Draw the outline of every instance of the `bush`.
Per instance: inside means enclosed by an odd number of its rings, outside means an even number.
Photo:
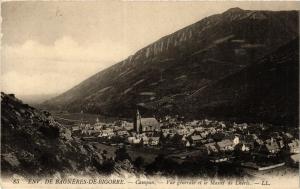
[[[142,169],[145,162],[144,158],[140,156],[138,157],[137,157],[133,163],[137,170],[141,170]]]
[[[127,152],[125,147],[124,146],[116,150],[116,156],[115,160],[118,161],[122,161],[127,159],[127,160],[131,161],[131,159],[128,153]]]

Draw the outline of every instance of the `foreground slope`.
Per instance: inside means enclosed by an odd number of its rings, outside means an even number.
[[[33,176],[37,177],[50,176],[59,174],[63,177],[68,175],[87,176],[91,176],[101,174],[113,173],[118,170],[118,166],[123,165],[122,162],[116,162],[103,154],[103,150],[96,147],[90,144],[84,144],[79,140],[72,137],[70,130],[54,121],[50,114],[46,112],[42,112],[31,107],[23,103],[12,95],[1,93],[1,171],[2,177],[17,174],[24,176]]]
[[[287,42],[298,36],[298,11],[281,11],[277,12],[267,11],[252,11],[233,8],[221,14],[214,15],[203,19],[196,23],[164,37],[144,48],[140,50],[132,56],[98,73],[66,92],[42,104],[44,108],[66,110],[74,112],[79,112],[81,111],[100,114],[118,116],[131,116],[136,104],[143,105],[170,98],[175,96],[180,98],[185,97],[194,93],[200,89],[209,85],[252,64],[258,59],[268,54]]]

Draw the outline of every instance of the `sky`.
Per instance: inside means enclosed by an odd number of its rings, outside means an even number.
[[[133,54],[138,50],[162,37],[211,15],[221,13],[230,8],[237,7],[249,10],[300,10],[300,2],[192,2],[184,1],[178,2],[172,1],[166,2],[128,1],[102,0],[104,1],[74,2],[32,2],[6,2],[1,4],[2,23],[1,28],[2,35],[1,44],[1,90],[8,93],[14,93],[18,95],[59,94],[71,88],[96,73],[124,59]]]

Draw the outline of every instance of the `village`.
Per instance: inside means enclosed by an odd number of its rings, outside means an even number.
[[[121,120],[109,123],[100,122],[98,117],[94,123],[82,123],[72,126],[72,135],[86,141],[91,141],[118,148],[125,146],[133,148],[137,151],[145,150],[149,153],[158,153],[162,151],[167,153],[168,157],[180,163],[195,158],[205,159],[213,163],[217,163],[238,161],[240,165],[260,170],[281,166],[287,163],[295,167],[299,161],[299,145],[298,132],[297,128],[277,127],[271,125],[260,123],[234,123],[229,122],[205,119],[201,120],[184,121],[179,117],[166,116],[162,119],[157,119],[153,117],[142,118],[138,110],[133,122]]]

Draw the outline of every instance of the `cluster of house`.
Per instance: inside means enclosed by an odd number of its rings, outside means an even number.
[[[146,145],[155,146],[159,145],[160,139],[160,137],[151,135],[144,133],[142,134],[136,134],[127,138],[128,143],[131,144],[139,144]]]
[[[241,124],[233,124],[233,126],[227,128],[226,126],[222,128],[220,133],[220,127],[214,135],[210,135],[210,139],[214,139],[214,141],[207,143],[202,143],[209,154],[217,154],[235,151],[244,152],[246,153],[253,152],[257,154],[264,155],[268,157],[276,155],[280,152],[284,152],[290,154],[295,154],[299,153],[299,139],[288,132],[275,132],[269,132],[269,129],[265,134],[263,130],[267,130],[267,127],[262,124],[249,126],[248,124],[245,123]],[[196,138],[201,140],[200,136]],[[219,135],[218,138],[214,136]]]
[[[85,124],[81,123],[78,125],[72,127],[72,132],[74,135],[85,136],[91,136],[110,139],[113,137],[117,136],[126,137],[130,135],[129,130],[130,132],[133,128],[133,124],[129,122],[125,121],[120,121],[113,123],[106,123],[100,122],[98,118],[97,117],[96,123],[92,125],[90,124]]]
[[[113,123],[102,123],[97,119],[95,125],[85,124],[81,124],[72,128],[73,132],[83,136],[92,136],[102,139],[111,140],[118,137],[123,143],[127,143],[132,145],[153,146],[167,146],[204,149],[208,155],[223,154],[229,153],[234,151],[238,151],[247,153],[252,152],[270,155],[273,155],[283,151],[293,154],[294,153],[299,153],[299,139],[288,132],[273,132],[263,136],[264,131],[267,130],[267,126],[263,124],[254,124],[250,126],[246,123],[238,124],[237,123],[229,124],[222,121],[214,121],[205,119],[188,122],[177,121],[176,119],[169,117],[159,121],[153,117],[147,118],[142,118],[138,111],[136,117],[133,123],[126,121],[120,121]]]

